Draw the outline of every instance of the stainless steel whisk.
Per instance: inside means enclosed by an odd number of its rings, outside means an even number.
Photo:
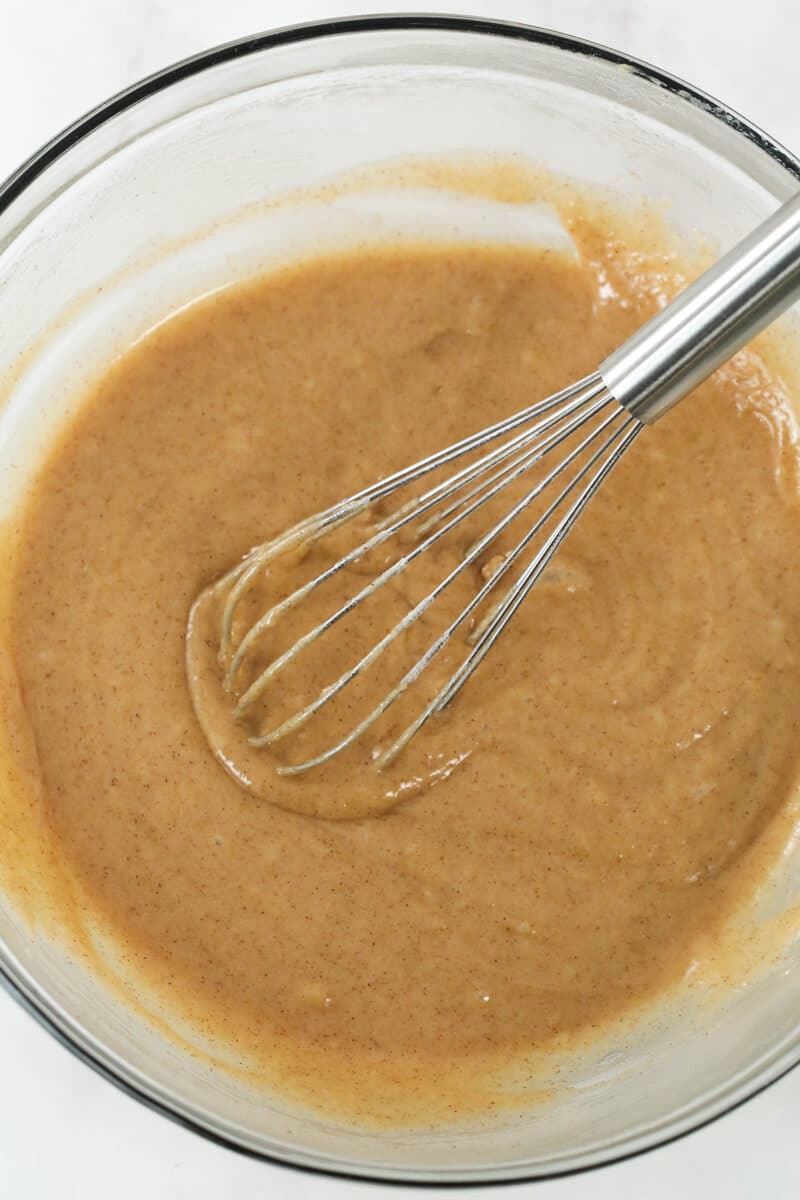
[[[600,364],[597,371],[554,395],[403,470],[305,520],[277,538],[256,547],[212,589],[225,596],[220,629],[220,656],[227,688],[236,698],[235,716],[245,721],[270,684],[322,635],[494,497],[568,442],[579,439],[522,497],[473,544],[459,563],[364,655],[292,717],[247,739],[255,747],[272,745],[300,728],[368,667],[426,611],[456,577],[478,559],[540,495],[554,497],[469,602],[374,708],[338,742],[305,761],[275,768],[282,774],[299,774],[330,759],[362,736],[417,679],[517,563],[526,562],[516,579],[471,632],[464,660],[402,733],[373,759],[378,770],[389,764],[428,719],[449,704],[489,651],[543,572],[584,508],[639,434],[800,297],[800,196],[795,196]],[[497,442],[501,443],[376,524],[368,538],[260,615],[234,644],[235,619],[250,588],[278,555],[319,539],[392,494],[456,460]],[[414,523],[417,542],[242,686],[246,666],[278,619],[327,581]],[[540,534],[544,539],[527,562],[524,557]]]

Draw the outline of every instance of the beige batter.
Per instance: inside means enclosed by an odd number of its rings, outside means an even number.
[[[366,1119],[412,1111],[423,1093],[458,1111],[443,1082],[454,1063],[476,1075],[490,1059],[510,1062],[561,1037],[585,1032],[683,977],[700,940],[719,926],[765,872],[776,842],[770,837],[797,777],[800,752],[800,517],[792,427],[781,389],[754,353],[744,355],[635,444],[478,674],[441,721],[431,723],[383,776],[372,771],[367,742],[345,761],[298,779],[280,779],[266,751],[255,795],[221,769],[194,715],[184,664],[186,618],[195,596],[255,544],[376,478],[544,395],[588,371],[650,313],[665,271],[581,225],[582,266],[526,249],[409,247],[315,262],[212,298],[170,320],[130,351],[100,382],[50,458],[29,501],[11,611],[18,684],[38,750],[46,814],[62,854],[131,953],[177,1002],[254,1062],[278,1064],[301,1097]],[[214,625],[209,617],[190,663],[219,694]],[[370,1073],[378,1075],[367,1113],[361,1100]]]

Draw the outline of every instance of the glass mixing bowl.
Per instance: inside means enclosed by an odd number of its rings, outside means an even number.
[[[724,249],[797,189],[800,163],[760,131],[711,98],[664,73],[597,45],[523,26],[453,18],[381,17],[286,29],[223,47],[178,64],[106,102],[42,149],[0,188],[0,375],[6,395],[0,415],[0,514],[10,516],[38,456],[52,438],[78,386],[143,331],[193,297],[247,275],[309,243],[326,224],[326,206],[309,206],[298,215],[268,203],[293,189],[309,189],[339,173],[410,155],[514,154],[583,183],[662,202],[672,225]],[[10,992],[75,1053],[129,1092],[206,1135],[257,1154],[320,1169],[378,1178],[447,1182],[537,1177],[601,1164],[664,1142],[718,1116],[773,1081],[800,1060],[800,949],[796,938],[777,961],[715,1006],[683,1002],[564,1075],[566,1085],[525,1120],[441,1131],[386,1134],[356,1130],[297,1111],[206,1065],[117,998],[37,920],[37,879],[30,879],[24,914],[13,891],[0,892],[0,966]],[[800,847],[797,838],[784,855],[768,893],[759,897],[760,919],[787,910],[800,899]],[[380,199],[371,215],[380,225]]]

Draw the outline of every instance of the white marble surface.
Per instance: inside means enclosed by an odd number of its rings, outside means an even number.
[[[72,1058],[4,995],[0,994],[0,1195],[11,1200],[93,1200],[112,1196],[116,1200],[212,1200],[222,1196],[248,1200],[265,1196],[333,1199],[398,1194],[392,1189],[316,1177],[253,1161],[208,1143],[137,1105]],[[54,132],[109,94],[179,57],[267,27],[364,11],[398,11],[400,2],[359,4],[354,0],[69,0],[0,0],[0,176],[5,175]],[[521,20],[579,34],[617,46],[682,75],[744,112],[795,151],[800,151],[800,113],[796,81],[800,10],[796,0],[529,0],[463,0],[470,13]],[[736,1112],[673,1145],[628,1162],[571,1179],[481,1191],[483,1196],[535,1196],[537,1200],[665,1200],[723,1196],[728,1200],[796,1200],[800,1195],[800,1073],[799,1069]],[[446,3],[411,0],[414,11],[459,11]]]

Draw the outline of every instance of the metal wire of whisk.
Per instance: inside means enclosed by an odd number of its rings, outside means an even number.
[[[465,658],[388,748],[375,752],[374,764],[379,770],[392,762],[417,731],[449,704],[484,659],[544,571],[584,509],[639,434],[800,297],[800,197],[796,195],[601,364],[596,372],[539,402],[408,467],[317,514],[254,549],[213,587],[223,597],[219,651],[227,688],[235,697],[235,716],[244,721],[281,673],[330,629],[489,502],[541,464],[528,490],[475,540],[454,568],[372,647],[294,715],[248,738],[254,747],[272,746],[307,724],[424,614],[452,582],[475,562],[541,497],[545,506],[473,596],[379,702],[335,744],[301,762],[275,767],[280,774],[296,775],[324,763],[362,737],[417,680],[454,637],[488,601],[488,611],[469,632]],[[375,523],[369,536],[313,578],[282,597],[235,638],[234,631],[244,598],[276,557],[318,540],[402,489],[477,451],[480,456]],[[329,580],[414,525],[413,544],[324,619],[252,675],[245,670],[278,620]],[[492,595],[516,565],[519,573],[492,604]]]

